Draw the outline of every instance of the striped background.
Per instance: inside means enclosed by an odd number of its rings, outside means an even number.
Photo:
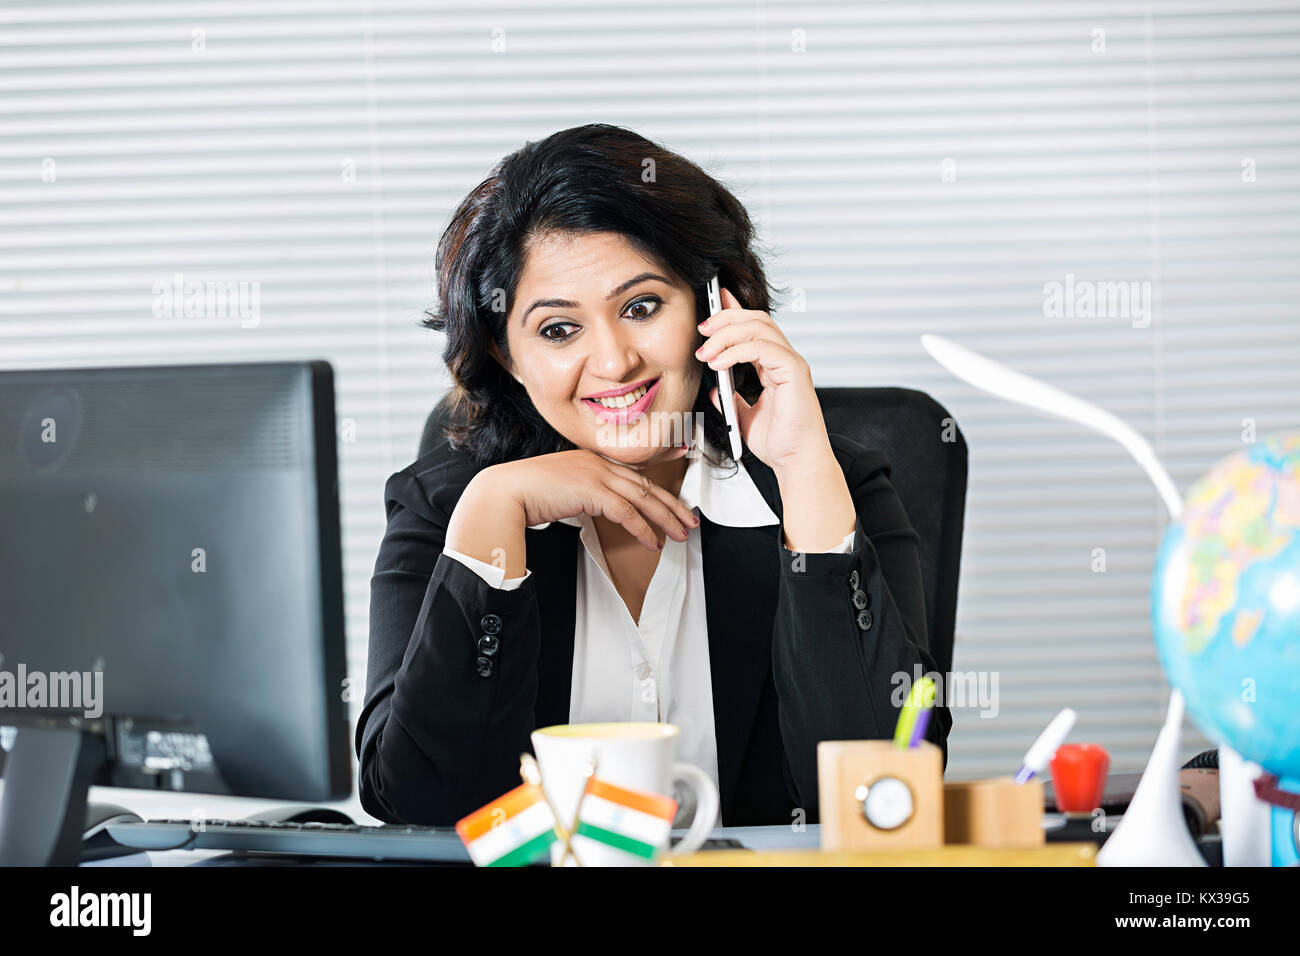
[[[0,5],[0,367],[326,357],[338,372],[342,483],[350,673],[364,686],[368,583],[383,527],[383,479],[413,460],[421,424],[445,387],[438,337],[416,324],[432,301],[432,252],[450,210],[498,158],[527,140],[591,120],[625,124],[701,162],[737,192],[759,222],[773,279],[798,293],[774,311],[822,385],[902,384],[930,391],[956,415],[971,445],[971,477],[954,668],[998,674],[999,717],[956,711],[949,776],[1011,773],[1038,729],[1065,703],[1081,712],[1075,736],[1109,746],[1117,771],[1140,768],[1152,744],[1167,699],[1150,637],[1147,582],[1165,518],[1154,492],[1121,450],[1075,428],[984,397],[946,375],[919,348],[920,332],[941,333],[1116,411],[1152,440],[1182,487],[1240,444],[1245,420],[1261,433],[1298,426],[1300,345],[1294,301],[1300,282],[1300,12],[1289,2],[825,3],[438,2],[54,3]],[[152,315],[153,284],[173,275],[260,283],[261,324]],[[1151,282],[1156,314],[1144,329],[1123,318],[1046,317],[1043,285],[1066,278]],[[1105,549],[1106,573],[1092,571],[1095,549]]]

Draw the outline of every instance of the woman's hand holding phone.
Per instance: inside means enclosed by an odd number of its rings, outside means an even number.
[[[794,349],[767,311],[744,309],[729,289],[722,288],[722,311],[710,316],[699,328],[708,339],[695,355],[719,373],[739,363],[753,363],[764,390],[752,407],[738,392],[735,398],[740,427],[745,444],[779,475],[796,464],[806,464],[813,456],[834,459],[808,364]],[[716,387],[709,392],[715,406],[721,407]]]
[[[784,547],[792,551],[826,552],[855,528],[856,516],[846,481],[834,455],[807,362],[797,353],[767,311],[744,309],[729,290],[722,289],[724,307],[699,327],[708,339],[695,355],[720,372],[742,362],[753,363],[764,390],[752,407],[738,392],[734,397],[742,437],[755,455],[775,471],[783,504]],[[716,386],[709,394],[716,407],[720,404]]]

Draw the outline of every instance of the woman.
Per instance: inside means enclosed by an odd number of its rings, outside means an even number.
[[[447,335],[444,358],[454,380],[454,412],[445,441],[388,480],[384,493],[388,523],[372,581],[367,697],[357,728],[361,799],[368,813],[391,822],[447,825],[519,784],[518,759],[538,725],[603,720],[663,720],[681,727],[678,758],[699,765],[719,784],[722,825],[778,824],[817,819],[817,741],[891,737],[899,682],[935,667],[927,643],[917,539],[888,476],[884,454],[827,432],[808,368],[770,316],[766,281],[743,205],[698,166],[625,129],[596,123],[558,133],[509,155],[458,207],[438,246],[438,307],[424,324]],[[717,401],[717,371],[733,370],[746,453],[732,462]],[[707,317],[703,285],[716,272],[724,291],[721,312]],[[926,735],[945,752],[951,715],[939,706]]]

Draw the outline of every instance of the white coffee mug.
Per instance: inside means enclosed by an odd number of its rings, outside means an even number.
[[[564,828],[571,827],[585,783],[588,761],[594,757],[597,763],[596,778],[624,788],[672,796],[674,782],[684,782],[692,792],[696,809],[686,836],[666,854],[679,855],[695,852],[704,842],[718,819],[719,797],[711,778],[697,767],[674,761],[679,730],[673,724],[645,722],[613,722],[557,725],[537,729],[530,735],[546,793]],[[579,854],[583,865],[605,866],[636,865],[636,857],[586,840]],[[558,864],[564,848],[559,842],[552,847],[552,864]],[[576,865],[571,854],[565,864]]]

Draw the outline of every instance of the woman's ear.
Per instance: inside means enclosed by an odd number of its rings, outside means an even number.
[[[495,342],[490,340],[488,347],[491,355],[514,379],[522,384],[522,381],[515,372],[511,363],[503,357]]]

